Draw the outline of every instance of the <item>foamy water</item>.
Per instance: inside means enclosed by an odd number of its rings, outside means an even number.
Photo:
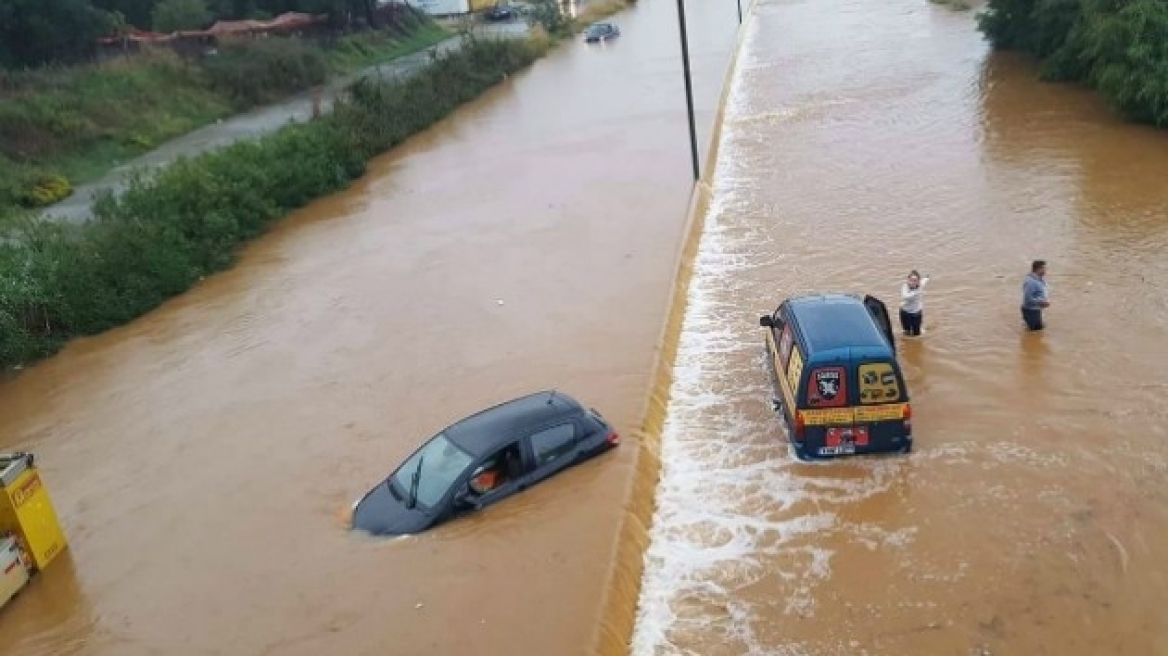
[[[741,209],[751,194],[750,180],[735,171],[735,154],[756,116],[744,116],[746,109],[741,70],[760,65],[750,54],[758,29],[748,22],[739,68],[732,77],[727,103],[722,149],[714,176],[714,195],[696,257],[662,438],[662,469],[633,642],[634,656],[696,652],[682,646],[694,632],[701,634],[701,642],[719,642],[732,654],[783,654],[763,646],[755,636],[752,606],[736,599],[736,592],[777,576],[784,582],[785,598],[776,601],[785,614],[813,614],[813,587],[829,576],[832,550],[818,545],[817,537],[842,527],[835,513],[822,507],[855,501],[888,490],[895,462],[871,461],[848,465],[846,476],[806,476],[809,465],[793,461],[782,423],[769,409],[773,392],[767,374],[756,309],[732,300],[759,296],[748,272],[774,263],[763,258],[758,246],[773,239],[765,225],[743,219]],[[911,539],[911,529],[893,535],[870,526],[860,527],[857,536],[874,546],[899,544]],[[777,560],[787,566],[776,572],[772,566]]]

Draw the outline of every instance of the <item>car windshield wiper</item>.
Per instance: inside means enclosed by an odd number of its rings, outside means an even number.
[[[412,477],[409,497],[408,508],[412,509],[416,507],[417,501],[417,493],[420,481],[421,474],[424,461],[424,456],[420,456],[417,467]]]

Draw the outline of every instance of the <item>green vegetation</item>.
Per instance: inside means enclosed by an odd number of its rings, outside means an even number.
[[[340,40],[336,47],[326,51],[326,58],[331,70],[335,72],[347,72],[356,70],[417,52],[449,37],[450,33],[431,22],[418,21],[416,27],[412,27],[403,38],[384,38],[384,32],[364,32],[355,34]]]
[[[154,30],[163,33],[168,33],[181,30],[196,30],[202,28],[212,20],[213,16],[204,0],[162,0],[152,10],[151,17]]]
[[[362,174],[367,160],[429,126],[506,76],[530,64],[546,50],[548,43],[531,40],[469,41],[463,50],[440,58],[410,80],[392,84],[366,79],[356,83],[332,113],[306,123],[290,125],[258,140],[247,141],[170,165],[154,177],[137,179],[118,199],[108,194],[94,205],[95,221],[79,225],[29,221],[0,242],[0,366],[12,366],[53,352],[72,337],[94,334],[131,320],[186,289],[202,277],[231,265],[238,245],[262,233],[270,223],[312,199],[342,188]]]
[[[204,27],[214,20],[267,19],[288,11],[327,16],[333,27],[381,27],[383,22],[391,22],[397,10],[392,4],[379,6],[377,0],[3,0],[0,4],[0,67],[13,68],[88,61],[96,51],[98,38],[130,28],[155,29],[163,32]]]
[[[987,11],[979,17],[980,28],[997,48],[1022,51],[1038,57],[1043,63],[1043,78],[1055,81],[1081,81],[1094,88],[1129,119],[1168,128],[1168,3],[1163,0],[990,0]]]
[[[312,41],[280,37],[223,43],[215,55],[188,62],[165,48],[99,64],[0,73],[0,225],[20,210],[48,206],[70,193],[71,185],[86,182],[170,139],[233,114],[322,84],[330,74],[339,75],[429,47],[449,34],[431,22],[409,14],[394,29],[359,32],[341,39],[326,50]]]

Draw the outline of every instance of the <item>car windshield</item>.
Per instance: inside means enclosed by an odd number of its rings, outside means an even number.
[[[594,34],[598,34],[603,33],[609,30],[611,28],[606,24],[596,24],[591,27],[589,31]]]
[[[455,445],[443,434],[439,434],[409,458],[391,477],[392,481],[408,500],[412,488],[415,474],[420,472],[417,482],[417,504],[429,509],[442,499],[473,460],[472,456]]]

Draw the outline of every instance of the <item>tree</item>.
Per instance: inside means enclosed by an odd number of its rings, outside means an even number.
[[[87,0],[2,0],[0,4],[0,64],[11,66],[34,66],[57,61],[66,62],[82,60],[92,55],[96,48],[97,39],[107,33],[111,24],[107,13],[96,8]]]
[[[152,23],[155,31],[166,33],[182,30],[191,30],[200,29],[214,18],[203,0],[163,0],[154,7],[152,14]]]
[[[128,24],[136,27],[145,29],[151,27],[151,13],[158,0],[93,0],[94,6],[109,13],[119,12]]]

